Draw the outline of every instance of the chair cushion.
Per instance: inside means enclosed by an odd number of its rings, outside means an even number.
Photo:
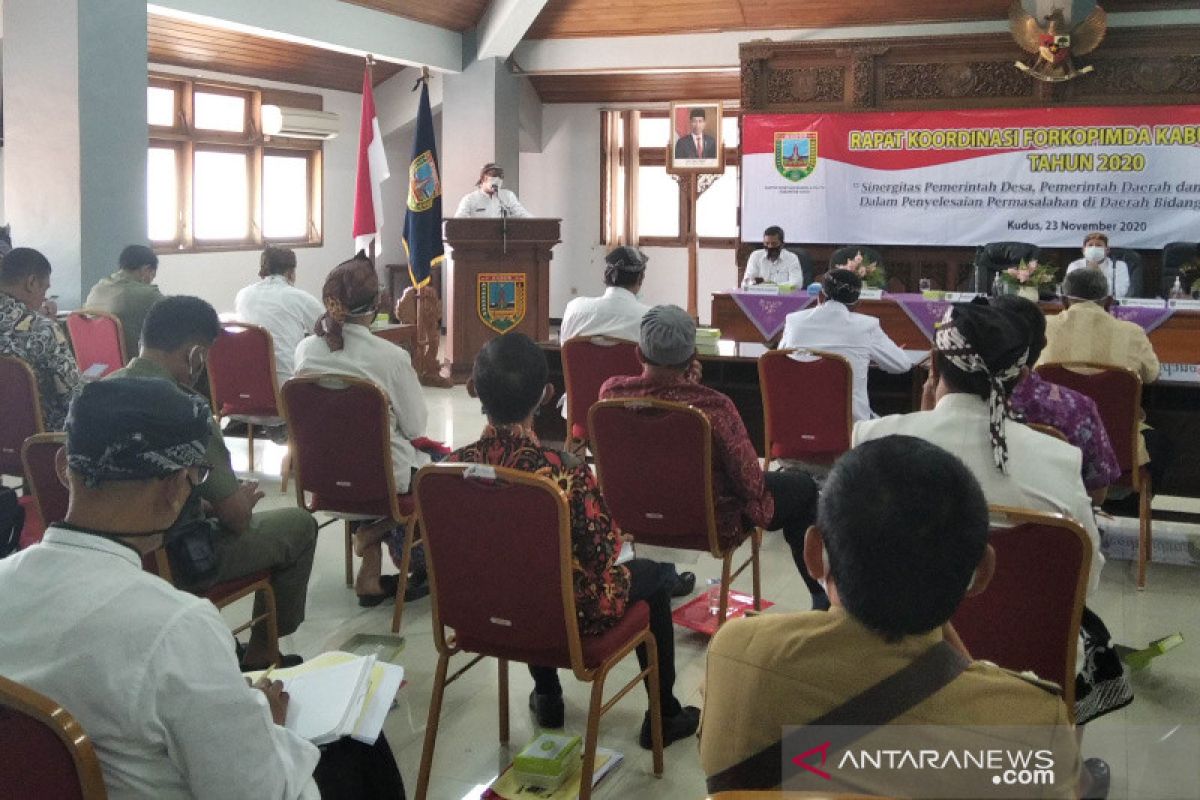
[[[627,606],[626,613],[613,627],[601,634],[593,636],[581,636],[584,665],[589,669],[594,669],[649,625],[649,610],[646,602],[638,601]],[[570,668],[570,656],[566,651],[544,650],[525,650],[496,645],[471,638],[467,635],[459,635],[457,643],[463,650],[533,665],[563,668]]]
[[[219,606],[222,600],[241,593],[248,587],[260,581],[269,580],[270,573],[267,569],[231,580],[215,584],[201,595]]]
[[[313,495],[312,500],[311,511],[325,511],[337,514],[358,515],[370,517],[385,517],[391,514],[391,508],[382,498],[353,502],[339,500],[331,502],[321,495]],[[415,498],[412,493],[397,495],[399,511],[403,516],[408,517],[415,514]]]

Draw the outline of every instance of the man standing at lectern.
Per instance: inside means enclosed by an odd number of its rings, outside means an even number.
[[[529,212],[521,205],[514,192],[501,188],[503,180],[503,169],[496,162],[483,165],[475,190],[463,197],[459,204],[455,214],[456,218],[499,218],[503,216],[518,217],[530,217]]]

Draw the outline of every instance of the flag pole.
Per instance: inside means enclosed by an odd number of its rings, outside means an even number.
[[[373,86],[373,68],[375,61],[372,54],[368,53],[365,57],[365,68],[370,85]],[[375,267],[376,253],[376,243],[378,239],[378,231],[376,235],[369,244],[367,256],[371,263],[373,268]],[[392,310],[389,309],[389,315]]]

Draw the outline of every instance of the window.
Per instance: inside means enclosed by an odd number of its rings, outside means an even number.
[[[161,251],[228,249],[257,249],[268,243],[300,245],[321,243],[320,177],[322,150],[320,141],[262,136],[259,110],[264,102],[288,106],[320,108],[320,96],[276,92],[161,76],[152,77],[147,92],[147,117],[150,138],[147,163],[148,237]]]
[[[734,247],[738,234],[739,188],[738,117],[726,115],[723,120],[722,131],[725,148],[725,171],[722,175],[700,181],[694,176],[672,176],[666,173],[666,143],[672,138],[666,109],[659,111],[619,111],[605,112],[602,137],[606,156],[603,161],[603,201],[602,219],[606,242],[625,240],[629,227],[635,227],[639,244],[651,246],[685,246],[694,232],[703,247]]]

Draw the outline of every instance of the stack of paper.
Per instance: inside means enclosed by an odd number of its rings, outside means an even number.
[[[579,770],[563,784],[555,789],[547,789],[523,783],[517,779],[511,766],[487,787],[476,787],[469,796],[477,797],[481,800],[578,800],[582,774]],[[597,747],[592,779],[593,788],[623,761],[623,754],[603,747]]]
[[[403,679],[404,667],[379,661],[373,655],[362,657],[342,652],[327,652],[299,666],[272,671],[271,678],[282,682],[289,699],[285,727],[316,745],[326,744],[346,736],[367,744],[375,744],[387,714]],[[246,675],[254,681],[264,673],[259,672]]]

